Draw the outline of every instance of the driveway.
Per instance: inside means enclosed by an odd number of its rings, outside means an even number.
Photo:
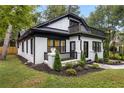
[[[124,69],[124,64],[118,65],[114,65],[102,64],[99,63],[100,67],[106,69]]]

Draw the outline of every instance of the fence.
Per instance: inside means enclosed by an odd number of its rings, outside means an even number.
[[[17,54],[17,48],[15,47],[9,47],[7,53],[10,54]],[[2,53],[3,47],[0,47],[0,55]]]

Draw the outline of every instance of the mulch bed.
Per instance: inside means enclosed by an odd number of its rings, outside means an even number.
[[[64,66],[60,72],[58,72],[53,70],[49,68],[46,64],[42,63],[43,64],[38,64],[31,67],[34,69],[40,71],[46,72],[46,73],[58,75],[63,76],[68,76],[71,77],[65,73],[66,69]],[[88,70],[84,69],[81,71],[77,71],[77,76],[79,76],[89,73],[93,72],[97,72],[102,70],[104,70],[100,68],[96,69],[90,68]],[[73,67],[75,70],[76,67],[77,66]]]
[[[67,76],[70,77],[69,75],[66,74],[65,72],[67,68],[63,67],[62,70],[60,72],[58,72],[52,69],[50,67],[48,67],[48,65],[44,63],[41,64],[36,64],[36,65],[30,62],[29,63],[27,63],[27,60],[24,58],[20,56],[17,57],[21,60],[22,63],[28,66],[28,67],[35,69],[35,70],[38,70],[38,71],[43,71],[43,72],[49,73],[49,74],[60,75],[60,76]],[[99,68],[98,69],[89,68],[87,70],[85,69],[82,70],[82,71],[77,71],[77,76],[81,76],[87,74],[87,73],[91,73],[91,72],[98,72],[98,71],[101,71],[105,69]],[[75,69],[77,66],[72,67]],[[71,77],[72,77],[72,76]]]

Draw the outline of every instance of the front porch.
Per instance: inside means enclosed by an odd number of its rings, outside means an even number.
[[[60,55],[61,61],[70,60],[77,59],[77,52],[66,52],[64,53],[60,53]],[[49,52],[44,52],[44,60],[48,60],[48,53],[51,53]]]

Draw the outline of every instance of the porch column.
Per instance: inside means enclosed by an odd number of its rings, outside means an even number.
[[[47,63],[50,68],[53,69],[53,66],[56,53],[55,52],[55,48],[53,49],[51,49],[51,53],[48,53],[48,63]]]
[[[81,51],[80,46],[81,48],[80,44],[81,46],[81,40],[77,40],[77,45],[76,43],[77,51],[76,49],[77,53],[77,59],[80,60]]]

